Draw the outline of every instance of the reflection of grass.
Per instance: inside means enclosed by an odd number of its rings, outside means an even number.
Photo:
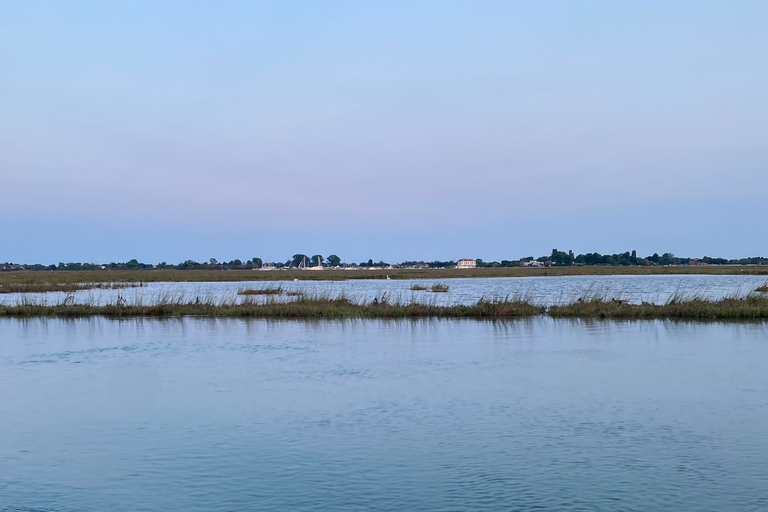
[[[39,283],[22,282],[18,283],[10,283],[0,284],[0,293],[30,293],[53,292],[72,292],[81,290],[100,289],[117,289],[142,287],[147,286],[143,283]]]
[[[431,292],[443,293],[448,292],[449,289],[448,285],[447,285],[439,283],[432,285]]]
[[[284,293],[283,289],[280,285],[279,287],[267,287],[255,289],[245,288],[238,290],[238,295],[278,295]]]
[[[545,308],[523,298],[483,299],[472,305],[448,305],[405,303],[384,298],[370,302],[356,303],[342,294],[337,296],[324,295],[298,296],[295,300],[283,301],[273,297],[260,304],[247,296],[241,304],[231,298],[217,300],[197,297],[192,301],[182,297],[174,298],[166,295],[148,306],[138,301],[130,305],[120,296],[114,303],[103,305],[92,303],[75,303],[73,294],[58,304],[36,303],[22,298],[16,305],[0,306],[0,317],[41,317],[45,316],[70,317],[105,316],[110,317],[159,317],[204,316],[278,318],[515,318],[544,315],[556,318],[637,319],[747,320],[768,318],[768,296],[753,294],[743,298],[731,297],[716,301],[697,297],[687,298],[674,298],[664,304],[631,304],[626,301],[601,297],[582,299],[562,305]]]
[[[410,288],[410,290],[415,291],[423,291],[427,290],[427,287],[423,285],[415,284],[413,284]]]

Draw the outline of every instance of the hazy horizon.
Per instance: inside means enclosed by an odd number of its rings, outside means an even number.
[[[496,260],[545,255],[553,249],[608,253],[637,250],[638,255],[667,252],[687,257],[768,257],[768,242],[753,228],[764,215],[768,175],[768,72],[764,63],[768,42],[764,27],[768,6],[763,2],[497,2],[333,2],[298,4],[267,2],[188,3],[178,2],[8,2],[0,7],[0,98],[0,261],[31,263],[138,261],[150,262],[261,257],[278,261],[297,252],[336,254],[349,261],[478,258]]]

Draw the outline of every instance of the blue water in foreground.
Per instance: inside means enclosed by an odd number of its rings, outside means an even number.
[[[7,511],[463,511],[768,511],[768,324],[713,324],[652,321],[631,323],[562,321],[543,318],[516,322],[438,321],[338,321],[318,322],[217,320],[0,320],[0,510]]]

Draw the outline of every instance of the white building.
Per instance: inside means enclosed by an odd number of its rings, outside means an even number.
[[[472,259],[469,259],[463,258],[458,260],[456,267],[460,269],[465,268],[476,268],[477,266],[476,260]]]
[[[544,267],[545,265],[544,263],[536,260],[530,260],[532,261],[527,261],[523,263],[524,268],[525,267]]]

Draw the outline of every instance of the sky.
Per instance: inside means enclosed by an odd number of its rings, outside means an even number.
[[[53,263],[70,262],[221,260],[259,258],[282,262],[295,253],[340,255],[347,261],[479,258],[497,260],[549,254],[552,249],[608,253],[636,250],[639,255],[668,252],[681,256],[768,256],[764,224],[768,183],[768,1],[448,1],[127,1],[0,2],[0,261]]]

